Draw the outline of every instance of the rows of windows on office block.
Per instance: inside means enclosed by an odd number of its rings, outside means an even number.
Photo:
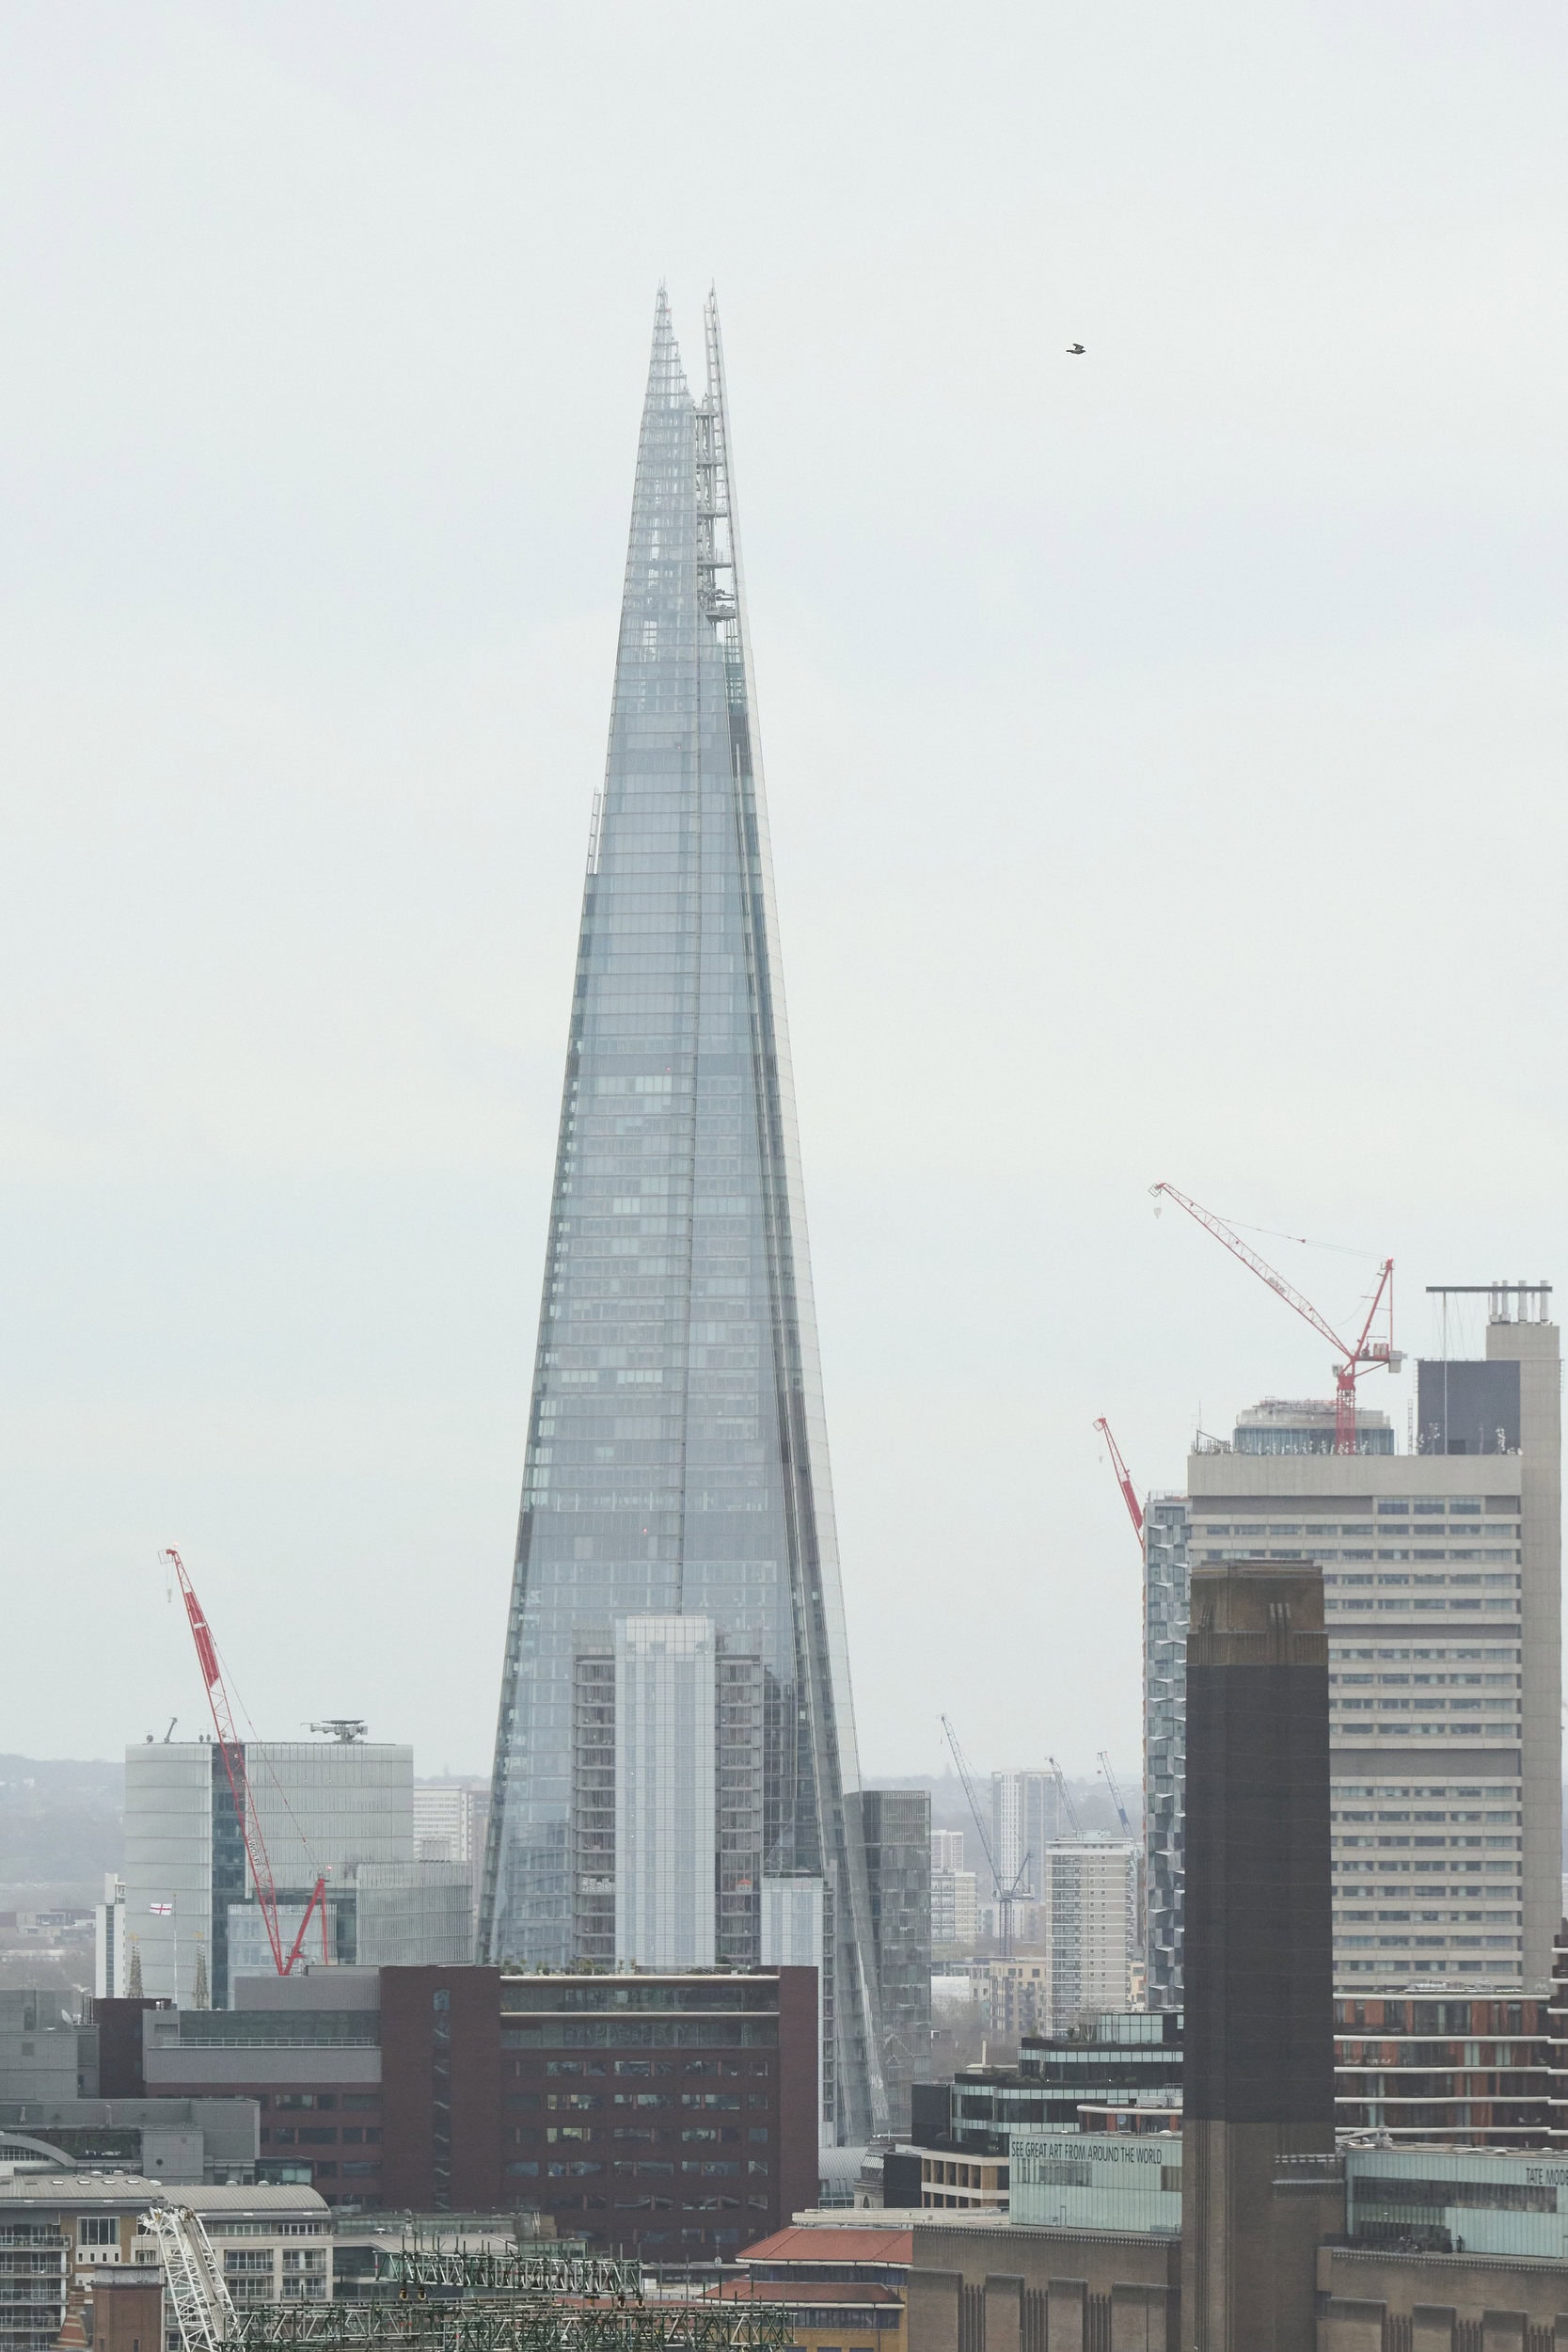
[[[1378,1587],[1425,1593],[1432,1607],[1458,1606],[1442,1596],[1461,1589],[1473,1596],[1517,1591],[1518,1578],[1506,1572],[1521,1565],[1519,1497],[1486,1498],[1405,1499],[1368,1498],[1354,1518],[1346,1516],[1349,1502],[1275,1498],[1243,1519],[1218,1517],[1200,1502],[1194,1505],[1192,1540],[1196,1556],[1207,1561],[1250,1558],[1315,1560],[1324,1566],[1325,1608],[1334,1597],[1375,1581]],[[1437,1572],[1429,1564],[1465,1564],[1464,1573]],[[1371,1580],[1359,1570],[1363,1562],[1390,1571]],[[1487,1601],[1474,1597],[1467,1605],[1484,1609]]]
[[[380,2091],[331,2090],[259,2091],[252,2089],[245,2094],[256,2098],[260,2108],[258,2178],[276,2183],[308,2183],[320,2188],[329,2201],[374,2201],[381,2174],[382,2103]]]
[[[1152,1505],[1148,1525],[1146,1734],[1149,1808],[1148,1973],[1150,2004],[1168,2007],[1180,1999],[1181,1803],[1187,1558],[1309,1558],[1324,1564],[1325,1616],[1330,1617],[1330,1743],[1519,1740],[1522,1710],[1520,1527],[1516,1498],[1419,1500],[1377,1498],[1363,1519],[1290,1517],[1219,1518],[1181,1501]],[[1517,1775],[1481,1783],[1418,1780],[1419,1758],[1388,1758],[1401,1777],[1338,1791],[1334,1824],[1336,1970],[1341,1980],[1393,1974],[1516,1975],[1523,1956],[1521,1787]],[[1383,1822],[1378,1813],[1418,1805],[1420,1820]]]
[[[1332,1828],[1336,1974],[1344,1979],[1393,1973],[1432,1974],[1433,1957],[1442,1957],[1441,1974],[1516,1976],[1521,1964],[1522,1821],[1518,1785],[1505,1781],[1450,1782],[1391,1780],[1333,1783]]]
[[[777,2057],[752,2051],[623,2055],[610,2050],[575,2056],[509,2055],[502,2059],[503,2173],[523,2198],[543,2193],[557,2218],[571,2216],[589,2233],[619,2239],[632,2233],[644,2250],[700,2237],[718,2247],[733,2247],[765,2222],[772,2207],[771,2179],[777,2165]]]
[[[1195,1509],[1193,1547],[1212,1558],[1214,1540],[1243,1533],[1269,1557],[1284,1557],[1279,1539],[1293,1538],[1324,1565],[1325,1616],[1330,1617],[1330,1743],[1519,1740],[1521,1723],[1520,1529],[1517,1498],[1376,1499],[1371,1514],[1357,1520],[1274,1517],[1258,1523],[1216,1519]],[[1524,1953],[1521,1787],[1517,1775],[1472,1782],[1419,1776],[1419,1756],[1404,1756],[1383,1780],[1336,1783],[1332,1823],[1336,1973],[1341,1982],[1391,1975],[1517,1976]],[[1359,1551],[1343,1549],[1344,1538],[1359,1536]]]

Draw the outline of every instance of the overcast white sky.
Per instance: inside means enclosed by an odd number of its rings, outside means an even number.
[[[0,1749],[90,1756],[202,1712],[199,1679],[153,1554],[182,1545],[259,1729],[358,1711],[433,1769],[488,1769],[583,853],[603,743],[645,343],[661,275],[689,350],[710,278],[723,308],[863,1767],[936,1770],[943,1707],[979,1764],[1139,1755],[1137,1555],[1089,1422],[1108,1412],[1141,1485],[1179,1486],[1189,1437],[1265,1393],[1329,1393],[1327,1348],[1147,1186],[1164,1176],[1236,1217],[1397,1257],[1402,1341],[1428,1345],[1425,1282],[1568,1276],[1564,1247],[1564,287],[1568,18],[1547,0],[973,6],[353,0],[14,0],[0,12],[0,1549],[5,1596]],[[1368,1261],[1278,1246],[1292,1279],[1348,1316]],[[1404,1424],[1404,1383],[1367,1387]]]

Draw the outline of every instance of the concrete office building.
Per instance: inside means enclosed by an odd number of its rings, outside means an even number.
[[[488,1790],[476,1784],[458,1780],[415,1781],[413,1794],[414,1830],[416,1859],[468,1863],[481,1854],[483,1847],[483,1833]]]
[[[1099,2011],[1125,2007],[1129,1999],[1135,1923],[1136,1856],[1133,1849],[1119,1841],[1086,1838],[1046,1850],[1047,1899],[1038,1907],[1042,1924],[1037,1941],[1007,1956],[986,1955],[948,1963],[949,1976],[968,1980],[984,2032],[1006,2042],[1068,2031]]]
[[[615,1846],[613,1870],[616,1964],[674,1969],[715,1965],[718,1945],[717,1631],[710,1617],[695,1613],[624,1617],[614,1627],[615,1762]],[[743,1890],[749,1898],[761,1876],[759,1854]]]
[[[1043,2034],[1050,2030],[1051,2005],[1051,1974],[1048,1957],[1036,1949],[1006,1957],[990,1955],[976,1957],[951,1972],[967,1979],[983,2031],[989,2038],[1014,2043],[1023,2036]]]
[[[978,1891],[975,1872],[964,1868],[964,1840],[961,1833],[934,1831],[931,1843],[931,1935],[933,1954],[944,1959],[973,1955],[978,1933]]]
[[[992,1772],[990,1791],[991,1848],[1000,1883],[999,1890],[987,1889],[986,1893],[1016,1891],[1022,1897],[1038,1897],[1042,1891],[1043,1858],[1047,1845],[1063,1834],[1060,1801],[1053,1775],[1045,1770],[1022,1769]]]
[[[285,1979],[270,1975],[237,1979],[232,2009],[206,2010],[110,2001],[98,2004],[103,2093],[116,2102],[233,2099],[252,2102],[257,2111],[256,2177],[265,2185],[312,2187],[332,2206],[374,2207],[384,2203],[382,2182],[384,2129],[381,2034],[381,1972],[377,1968],[304,1967]]]
[[[1124,2009],[1129,1999],[1136,1934],[1137,1856],[1131,1843],[1092,1833],[1084,1836],[1054,1841],[1045,1847],[1041,1866],[1040,1936],[1049,1969],[1048,2010],[1039,2029],[1055,2034],[1094,2013]]]
[[[470,1876],[473,1922],[476,1926],[489,1796],[488,1787],[462,1780],[447,1779],[414,1783],[414,1845],[416,1861],[462,1865]]]
[[[1483,1359],[1426,1359],[1417,1367],[1416,1453],[1395,1454],[1386,1416],[1358,1411],[1358,1453],[1332,1453],[1332,1406],[1267,1405],[1242,1418],[1229,1448],[1205,1442],[1188,1457],[1188,1498],[1160,1498],[1149,1512],[1146,1585],[1146,1766],[1149,1786],[1149,2000],[1161,2004],[1180,1992],[1180,1899],[1182,1538],[1195,1564],[1249,1556],[1322,1561],[1331,1653],[1337,1989],[1344,1994],[1431,1989],[1547,1991],[1560,1896],[1560,1348],[1546,1285],[1481,1285],[1490,1311]]]
[[[69,2099],[96,2094],[96,2046],[89,2027],[83,2026],[59,1989],[0,1988],[0,2097],[23,2102]]]
[[[246,2185],[256,2182],[259,2149],[259,2111],[254,2101],[245,2099],[105,2099],[95,2096],[55,2101],[0,2099],[0,2164],[24,2165],[57,2154],[60,2163],[86,2169],[124,2170],[171,2185]]]
[[[246,1778],[277,1889],[280,1928],[292,1945],[318,1876],[327,1880],[327,1939],[333,1959],[407,1963],[467,1960],[471,1947],[463,1866],[417,1862],[414,1852],[413,1752],[406,1746],[334,1737],[318,1740],[245,1744]],[[215,1741],[165,1741],[126,1748],[125,1869],[99,1918],[103,1993],[129,1991],[129,1952],[135,1943],[144,1995],[197,2006],[205,1972],[207,2002],[226,2008],[235,1977],[273,1963],[221,1749]],[[322,1957],[320,1915],[309,1929],[312,1957]],[[117,1983],[107,1981],[111,1953]]]
[[[762,1881],[816,1884],[823,1903],[821,2096],[835,2137],[861,2145],[884,2118],[865,1860],[847,1801],[860,1784],[717,308],[708,300],[700,388],[689,386],[660,294],[640,437],[606,770],[592,825],[498,1726],[478,1949],[491,1963],[562,1969],[597,1956],[611,1915],[617,1959],[643,1966],[678,1950],[749,1965],[760,1957]],[[707,1791],[709,1745],[689,1724],[695,1783],[619,1788],[599,1713],[604,1684],[630,1672],[624,1629],[688,1620],[695,1645],[684,1683],[743,1686],[761,1721],[741,1725],[733,1793],[721,1762],[716,1824]],[[639,1665],[639,1707],[654,1696]]]
[[[766,1898],[764,1779],[765,1695],[759,1661],[752,1651],[734,1652],[709,1617],[694,1613],[618,1618],[602,1643],[585,1632],[574,1661],[571,1809],[575,1934],[578,1958],[602,1965],[646,1965],[667,1967],[748,1965],[757,1957]],[[822,1883],[801,1877],[796,1883],[821,1928]]]
[[[98,1995],[125,1996],[130,1989],[131,1944],[124,1883],[115,1872],[105,1874],[103,1899],[95,1911],[94,1992]]]

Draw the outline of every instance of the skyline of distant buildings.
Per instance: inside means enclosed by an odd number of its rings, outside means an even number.
[[[98,1990],[139,2048],[140,2086],[273,2102],[262,2163],[390,2191],[391,2123],[280,2120],[372,2114],[372,2079],[412,2027],[441,2067],[458,2043],[515,2087],[471,2183],[529,2195],[563,2221],[671,2249],[728,2250],[821,2148],[887,2145],[924,2205],[1003,2201],[1014,2125],[1101,2138],[1190,2135],[1187,2174],[1217,2215],[1228,2173],[1332,2151],[1337,2114],[1414,2133],[1425,2060],[1368,2042],[1367,2011],[1402,2046],[1406,1994],[1455,1996],[1410,2013],[1412,2033],[1521,2050],[1544,2033],[1561,1896],[1560,1347],[1547,1284],[1491,1284],[1484,1358],[1418,1362],[1404,1449],[1386,1411],[1275,1395],[1237,1410],[1228,1438],[1197,1434],[1179,1490],[1151,1492],[1143,1522],[1143,1846],[1102,1754],[1119,1832],[1089,1826],[1054,1759],[959,1774],[974,1834],[934,1822],[928,1788],[865,1786],[857,1749],[717,310],[708,301],[698,389],[687,378],[661,293],[641,419],[605,775],[592,819],[490,1785],[413,1783],[413,1751],[341,1722],[318,1740],[237,1742],[150,1740],[126,1752],[125,1859],[98,1913]],[[1537,2137],[1539,2099],[1449,2092],[1453,2127]],[[225,2050],[317,2040],[320,2079],[238,2080]],[[981,2063],[955,2068],[944,2110],[927,2076],[958,1992]],[[1087,2168],[1069,2148],[1017,2173],[1041,2217]],[[1187,2249],[1214,2308],[1240,2294],[1219,2226]],[[1151,2230],[1180,2206],[1180,2148],[1146,2152]],[[1189,1692],[1202,1831],[1187,1917]],[[1237,2071],[1271,2078],[1277,2116],[1230,2110]],[[307,1973],[268,1971],[309,1919]],[[594,2087],[673,2073],[681,2050],[682,2091]],[[1251,1998],[1264,1978],[1316,2024]],[[438,2206],[457,2191],[436,2149],[428,2185]],[[1312,2044],[1312,2083],[1288,2080],[1291,2047]],[[333,2074],[351,2046],[365,2084]]]

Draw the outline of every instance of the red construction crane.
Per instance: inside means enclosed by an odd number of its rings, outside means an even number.
[[[1368,1369],[1380,1367],[1399,1371],[1404,1357],[1393,1348],[1393,1259],[1384,1260],[1362,1328],[1354,1343],[1338,1335],[1320,1311],[1223,1220],[1169,1184],[1160,1181],[1149,1188],[1155,1198],[1166,1197],[1181,1207],[1260,1279],[1335,1348],[1336,1411],[1335,1454],[1356,1454],[1355,1385]],[[1369,1335],[1386,1299],[1387,1337],[1372,1340]]]
[[[1091,1425],[1104,1441],[1117,1483],[1141,1548],[1144,1524],[1144,1513],[1125,1462],[1105,1418],[1101,1417]]]
[[[187,1614],[231,1794],[272,1954],[279,1976],[288,1976],[300,1956],[312,1914],[320,1913],[324,1962],[330,1960],[325,1877],[317,1877],[292,1948],[285,1954],[278,1920],[277,1890],[259,1819],[252,1802],[243,1744],[236,1730],[212,1632],[178,1550],[168,1548],[159,1556],[177,1579]]]

